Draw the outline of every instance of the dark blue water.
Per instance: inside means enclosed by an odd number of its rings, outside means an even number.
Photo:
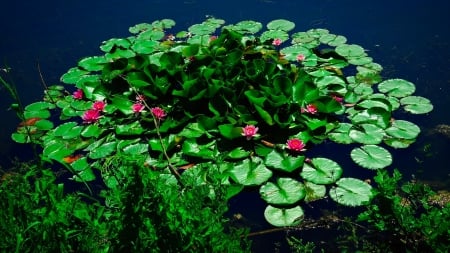
[[[296,23],[295,31],[305,31],[311,28],[325,28],[336,34],[344,35],[350,43],[362,45],[375,60],[385,68],[384,77],[389,78],[399,77],[414,82],[417,87],[416,94],[431,99],[435,107],[434,111],[427,115],[411,116],[406,117],[421,126],[425,133],[438,124],[450,124],[450,39],[450,14],[450,2],[443,0],[426,1],[386,0],[373,1],[327,0],[320,1],[268,0],[230,0],[226,1],[200,0],[170,1],[158,0],[120,1],[116,0],[40,1],[5,1],[1,5],[0,22],[0,67],[6,64],[12,68],[10,76],[16,85],[24,104],[39,100],[43,94],[37,67],[38,62],[44,78],[47,84],[57,84],[61,75],[68,69],[76,64],[81,57],[100,54],[98,47],[103,41],[113,37],[124,37],[129,35],[128,28],[135,24],[165,18],[174,19],[177,23],[176,30],[182,30],[193,24],[203,21],[206,14],[224,19],[229,23],[250,19],[266,23],[273,19],[284,18]],[[440,178],[444,181],[449,179],[450,157],[447,153],[450,148],[450,139],[442,136],[432,137],[423,134],[410,149],[396,151],[394,167],[399,168],[409,175],[415,173],[427,179]],[[2,118],[0,126],[0,165],[7,166],[12,157],[27,154],[27,148],[13,143],[10,139],[10,135],[16,128],[18,121],[13,112],[8,110],[11,99],[4,89],[0,89],[0,109]],[[434,155],[428,158],[423,151],[423,146],[430,143]],[[331,145],[323,149],[332,154],[342,154]],[[347,151],[342,156],[342,160],[349,160]]]

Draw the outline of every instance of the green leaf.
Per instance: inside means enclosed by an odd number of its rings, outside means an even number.
[[[113,142],[109,142],[105,143],[98,147],[90,151],[89,156],[92,159],[97,159],[104,158],[110,155],[115,151],[117,146],[117,142],[115,141],[111,141]]]
[[[88,182],[93,181],[96,179],[95,175],[92,170],[91,168],[88,168],[82,171],[78,172],[78,174],[73,176],[72,179],[77,182]]]
[[[247,157],[250,155],[250,152],[245,150],[240,147],[234,149],[228,153],[228,158],[235,159],[239,159]]]
[[[307,202],[311,202],[320,199],[324,197],[326,193],[326,188],[324,185],[320,185],[316,184],[306,181],[304,184],[306,193],[305,200]]]
[[[133,144],[125,147],[126,148],[123,148],[124,153],[127,154],[131,155],[142,154],[148,152],[148,144],[138,143],[137,144]]]
[[[336,182],[336,186],[333,186],[330,190],[329,194],[332,199],[338,203],[343,205],[350,206],[359,206],[368,204],[374,195],[372,188],[369,184],[361,180],[353,178],[342,178]]]
[[[189,123],[178,135],[183,137],[190,138],[197,138],[205,134],[205,130],[201,127],[199,123],[195,122],[193,123]]]
[[[82,59],[78,62],[78,66],[82,68],[83,69],[90,71],[99,71],[103,70],[105,64],[108,62],[104,56],[93,56],[91,57],[86,57]]]
[[[75,84],[84,76],[90,73],[88,72],[90,71],[83,70],[77,67],[72,67],[74,68],[69,69],[66,73],[62,75],[61,80],[63,83],[70,84]]]
[[[407,96],[409,97],[405,97],[400,100],[401,105],[404,106],[405,111],[407,111],[414,114],[423,114],[431,112],[433,110],[433,106],[429,100],[423,97],[417,96]]]
[[[364,144],[377,144],[381,143],[385,134],[385,133],[383,129],[375,125],[371,124],[363,124],[359,125],[353,126],[349,133],[350,138],[355,141]]]
[[[115,128],[116,134],[119,135],[128,136],[141,135],[144,131],[144,130],[139,121],[135,121],[131,123],[124,125],[117,125]]]
[[[70,166],[76,171],[82,171],[90,167],[89,162],[88,164],[87,159],[86,157],[82,157],[71,163]]]
[[[388,166],[392,163],[392,157],[390,153],[385,149],[381,147],[374,145],[365,145],[359,148],[354,148],[351,152],[351,157],[354,162],[363,167],[369,169],[379,169],[384,168]]]
[[[86,126],[85,127],[82,131],[81,134],[81,136],[88,138],[91,137],[98,137],[103,131],[104,130],[100,129],[98,125],[91,124]]]
[[[415,92],[415,85],[412,83],[408,81],[401,79],[391,79],[381,82],[378,86],[378,88],[380,92],[386,93],[390,96],[399,97],[404,97],[409,96]]]
[[[26,110],[25,109],[24,114],[25,119],[35,118],[39,118],[44,119],[50,118],[51,115],[49,110],[45,110],[31,111]]]
[[[255,104],[255,108],[258,113],[265,122],[269,125],[273,125],[274,123],[273,119],[269,112],[268,112],[261,107],[256,105]]]
[[[352,126],[352,124],[346,123],[339,123],[337,128],[336,128],[331,132],[328,135],[329,139],[337,143],[346,144],[348,144],[353,143],[353,139],[351,137],[350,139],[349,133]]]
[[[268,154],[267,155],[265,159],[265,165],[273,168],[288,172],[292,172],[297,169],[301,168],[303,164],[304,160],[304,156],[295,157],[289,156],[284,156],[278,151],[274,149]]]
[[[286,31],[286,32],[291,30],[294,29],[295,25],[296,24],[292,22],[284,19],[278,19],[272,21],[267,24],[267,28],[271,30],[279,30]]]
[[[304,185],[297,181],[291,178],[277,178],[276,183],[268,182],[260,187],[260,192],[261,196],[266,202],[270,204],[283,205],[293,204],[304,198],[306,194]]]
[[[182,148],[183,154],[190,156],[203,158],[204,159],[215,159],[216,157],[216,151],[213,150],[215,142],[215,141],[210,142],[212,143],[204,144],[202,145],[197,143],[195,139],[188,139],[183,142]]]
[[[300,206],[296,206],[292,208],[278,208],[270,205],[265,209],[264,214],[265,218],[268,222],[274,226],[279,227],[295,226],[299,224],[302,220],[304,216],[304,214],[303,210]]]
[[[232,124],[222,124],[224,125],[219,125],[218,128],[221,135],[228,139],[233,139],[241,137],[243,137],[242,134],[243,132],[242,127],[236,127]]]
[[[37,127],[37,129],[42,130],[48,130],[53,129],[54,126],[52,122],[48,120],[42,119],[40,120],[39,120],[33,125]]]
[[[30,104],[25,107],[25,110],[30,111],[40,111],[46,109],[51,109],[55,108],[54,104],[46,102],[35,102],[31,104]]]
[[[342,168],[335,162],[326,158],[318,158],[313,158],[310,163],[305,163],[302,171],[300,174],[304,179],[316,184],[330,184],[336,182],[341,176],[343,172]]]
[[[402,139],[415,139],[418,135],[420,132],[420,128],[416,125],[415,124],[408,121],[400,120],[394,120],[392,123],[391,127],[390,127],[386,129],[386,133],[395,138]]]
[[[261,158],[255,157],[246,159],[241,162],[234,164],[228,164],[230,168],[229,167],[228,171],[233,179],[233,180],[240,184],[248,186],[253,185],[260,185],[266,182],[272,175],[272,171],[266,168],[262,162]]]
[[[365,53],[364,48],[361,47],[361,46],[353,44],[351,45],[346,44],[342,44],[335,48],[336,53],[342,56],[347,58],[350,57],[361,57],[365,56]]]

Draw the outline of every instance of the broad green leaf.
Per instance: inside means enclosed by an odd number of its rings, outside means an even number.
[[[284,19],[276,19],[278,20],[273,20],[267,24],[267,28],[271,30],[279,30],[286,31],[286,32],[291,30],[294,29],[295,25],[296,24],[292,22]]]
[[[380,92],[386,93],[390,96],[397,97],[405,97],[409,96],[415,92],[415,85],[412,83],[408,81],[401,79],[391,79],[381,82],[378,86],[378,88]]]
[[[415,124],[408,121],[402,120],[394,120],[389,128],[386,129],[386,133],[395,138],[402,139],[414,139],[418,136],[420,132],[420,128],[416,125]]]
[[[265,165],[273,168],[288,172],[292,172],[297,169],[301,168],[303,164],[304,160],[304,156],[295,157],[281,154],[280,152],[274,149],[265,157]]]
[[[351,157],[354,162],[363,167],[369,169],[379,169],[384,168],[388,166],[392,163],[392,157],[390,153],[385,149],[379,146],[373,145],[365,145],[359,148],[354,148],[351,152]]]
[[[404,106],[405,111],[407,111],[414,114],[424,114],[432,111],[433,110],[433,106],[430,101],[426,98],[418,96],[407,96],[409,97],[405,97],[400,100],[401,105]]]
[[[373,197],[374,193],[371,186],[367,183],[361,180],[353,178],[342,178],[336,182],[336,186],[333,186],[330,190],[329,194],[332,199],[338,203],[343,205],[350,206],[359,206],[368,204]]]
[[[30,111],[39,111],[47,109],[51,109],[55,108],[54,104],[46,102],[35,102],[31,104],[30,104],[25,107],[25,110]]]
[[[313,183],[318,184],[330,184],[336,182],[342,175],[343,171],[339,164],[338,164],[332,160],[326,158],[322,158],[313,158],[310,163],[305,163],[302,171],[300,174],[302,178]]]
[[[269,182],[261,186],[259,191],[262,197],[266,202],[270,204],[283,205],[293,204],[304,198],[306,194],[304,185],[301,183],[291,178],[278,178],[275,183]]]
[[[91,168],[87,168],[84,170],[79,172],[71,178],[75,181],[78,182],[88,182],[93,181],[96,179],[95,175],[92,170]]]
[[[346,144],[354,143],[352,138],[350,138],[349,133],[352,126],[352,124],[346,123],[339,123],[338,127],[328,134],[328,137],[333,141],[337,143]]]
[[[87,159],[86,157],[82,157],[71,163],[70,166],[76,171],[82,171],[90,167],[89,162],[88,164]]]
[[[108,62],[104,56],[94,56],[90,57],[86,57],[82,59],[78,62],[78,66],[85,70],[92,71],[99,71],[103,70],[105,64]]]
[[[364,144],[378,144],[382,142],[383,138],[385,135],[385,133],[382,128],[372,124],[362,124],[360,125],[354,125],[351,130],[350,128],[349,134],[350,138],[355,141]]]
[[[242,127],[236,127],[232,124],[222,124],[224,125],[219,125],[218,128],[221,135],[228,139],[233,139],[241,137],[243,137],[242,134],[243,132]]]
[[[115,128],[116,134],[119,135],[130,136],[143,134],[144,130],[139,121],[135,121],[131,123],[124,125],[117,125]]]
[[[228,171],[233,179],[235,181],[240,184],[248,186],[253,185],[260,185],[266,182],[272,175],[272,171],[266,168],[266,167],[262,162],[260,158],[255,157],[253,158],[249,158],[242,161],[236,164],[229,164],[230,167]]]
[[[269,205],[270,206],[267,206],[264,212],[265,219],[271,224],[274,226],[279,227],[295,226],[299,224],[302,220],[304,216],[304,214],[303,210],[300,206],[296,206],[292,208],[280,208]]]
[[[54,125],[53,126],[53,122],[50,121],[45,119],[40,119],[42,120],[39,120],[33,125],[37,127],[37,129],[42,130],[49,130],[53,129]]]
[[[68,122],[60,125],[54,129],[54,135],[56,136],[60,136],[62,137],[69,134],[72,129],[77,126],[77,123],[75,122]]]
[[[113,142],[108,142],[103,144],[95,149],[91,150],[89,154],[89,158],[93,159],[97,159],[104,158],[112,154],[116,149],[117,143],[116,141],[111,141]]]
[[[305,201],[307,202],[311,202],[320,199],[324,197],[326,193],[326,188],[324,185],[320,185],[316,184],[307,181],[304,183],[305,189],[305,194],[306,192]]]
[[[245,150],[240,147],[234,149],[228,153],[228,158],[235,159],[239,159],[247,157],[250,155],[250,152]]]
[[[91,125],[84,126],[86,127],[82,130],[81,135],[82,136],[87,138],[92,137],[98,137],[103,131],[99,126],[94,124],[89,124]]]
[[[123,148],[124,153],[127,154],[131,155],[142,154],[148,152],[148,144],[138,143],[136,144],[132,144]]]
[[[50,118],[51,115],[49,110],[45,110],[31,111],[26,110],[25,109],[24,114],[25,119],[35,118],[39,118],[44,119]]]

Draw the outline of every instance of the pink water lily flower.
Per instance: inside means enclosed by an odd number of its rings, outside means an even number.
[[[153,114],[156,119],[161,120],[166,116],[166,114],[164,110],[162,108],[158,107],[155,107],[150,109],[151,113]]]
[[[242,128],[243,133],[241,134],[246,137],[247,140],[250,140],[251,138],[256,136],[259,129],[260,128],[253,126],[255,125],[246,125],[246,126]]]
[[[313,104],[308,104],[305,108],[301,108],[301,112],[304,113],[316,114],[318,111],[317,106],[316,106]]]
[[[83,91],[84,90],[78,89],[74,92],[73,93],[73,98],[77,100],[79,100],[83,99],[84,94]]]
[[[281,45],[282,44],[282,40],[278,38],[277,38],[273,40],[272,45],[277,46]]]
[[[140,103],[136,103],[132,105],[132,110],[134,113],[138,113],[142,112],[145,108],[146,107],[142,104]]]
[[[301,62],[305,60],[305,56],[303,54],[299,54],[299,56],[298,54],[296,58],[298,62],[299,60]]]
[[[288,149],[292,150],[297,152],[304,151],[304,147],[306,146],[300,139],[296,138],[291,138],[293,139],[289,139],[286,144]]]
[[[95,101],[93,104],[92,109],[94,110],[101,111],[99,112],[103,111],[106,105],[107,104],[103,101]]]
[[[88,124],[95,123],[100,117],[100,113],[99,111],[94,109],[89,109],[91,110],[87,110],[82,116],[83,122]]]

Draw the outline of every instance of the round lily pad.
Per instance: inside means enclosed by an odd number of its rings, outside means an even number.
[[[375,145],[365,145],[361,147],[353,149],[351,152],[351,157],[353,161],[362,167],[369,169],[379,169],[384,168],[388,166],[392,163],[392,155],[385,149],[379,146]]]
[[[342,44],[335,48],[336,53],[342,56],[347,58],[348,57],[353,58],[358,57],[362,57],[366,55],[364,50],[361,46],[353,44],[350,45],[346,44]]]
[[[349,144],[354,142],[352,138],[350,138],[349,133],[350,130],[352,126],[352,124],[346,123],[339,123],[338,127],[331,132],[328,135],[330,139],[331,140],[337,143],[345,144]]]
[[[359,206],[363,205],[368,204],[374,195],[372,188],[369,184],[361,180],[353,178],[342,178],[336,182],[336,186],[333,186],[330,190],[329,194],[332,199],[338,203],[343,205],[350,206]]]
[[[287,40],[289,37],[288,33],[284,32],[286,31],[278,30],[270,30],[263,32],[260,37],[261,41],[264,41],[276,39],[281,39],[283,42]]]
[[[86,57],[82,59],[78,62],[78,66],[82,68],[83,69],[90,71],[99,71],[103,70],[105,64],[108,62],[104,56],[93,56],[91,57]]]
[[[308,202],[314,201],[320,199],[324,197],[326,193],[326,187],[323,185],[321,185],[315,184],[307,181],[304,183],[306,195],[305,197],[305,201]]]
[[[405,111],[407,111],[414,114],[422,114],[427,113],[433,110],[433,106],[430,101],[426,98],[418,96],[409,96],[401,99],[400,102],[404,107]]]
[[[391,79],[381,82],[378,86],[378,88],[380,92],[386,93],[390,96],[399,97],[404,97],[409,96],[415,92],[415,85],[412,83],[408,81],[401,79]]]
[[[291,178],[277,178],[276,183],[268,182],[260,187],[260,192],[261,196],[267,203],[271,204],[284,205],[293,204],[304,198],[306,194],[303,184]]]
[[[299,224],[303,218],[304,214],[303,210],[300,206],[296,206],[292,208],[278,208],[271,205],[267,206],[264,212],[264,215],[267,221],[274,226],[278,227],[295,226]]]
[[[250,20],[245,20],[247,21],[243,21],[239,22],[233,26],[233,30],[244,33],[247,33],[254,34],[258,32],[262,29],[262,24],[259,22],[254,21]]]
[[[189,27],[188,29],[192,34],[199,35],[209,35],[213,33],[216,29],[216,27],[203,23],[201,24],[196,24]]]
[[[272,175],[272,171],[266,168],[266,166],[261,162],[263,161],[259,158],[256,157],[251,159],[249,158],[244,160],[240,163],[231,165],[233,166],[229,171],[233,180],[240,184],[245,185],[260,185],[266,182]]]
[[[284,31],[286,32],[291,30],[294,29],[295,25],[296,24],[292,22],[284,19],[278,19],[272,21],[267,24],[267,28],[271,30],[279,30]]]
[[[415,139],[403,139],[391,138],[387,138],[389,139],[385,139],[384,142],[385,144],[390,146],[394,148],[406,148],[410,146],[411,144],[415,142]]]
[[[364,144],[377,144],[381,143],[385,134],[384,130],[381,128],[375,125],[371,124],[363,124],[359,125],[355,125],[349,132],[349,134],[350,138],[357,142]]]
[[[332,160],[326,158],[322,158],[313,158],[310,163],[305,163],[302,172],[299,174],[306,180],[312,182],[316,184],[330,184],[336,182],[341,176],[343,171],[339,164],[338,164]]]
[[[395,138],[404,139],[415,139],[418,135],[420,133],[420,129],[418,126],[411,122],[403,120],[395,120],[390,127],[386,129],[386,133]]]

